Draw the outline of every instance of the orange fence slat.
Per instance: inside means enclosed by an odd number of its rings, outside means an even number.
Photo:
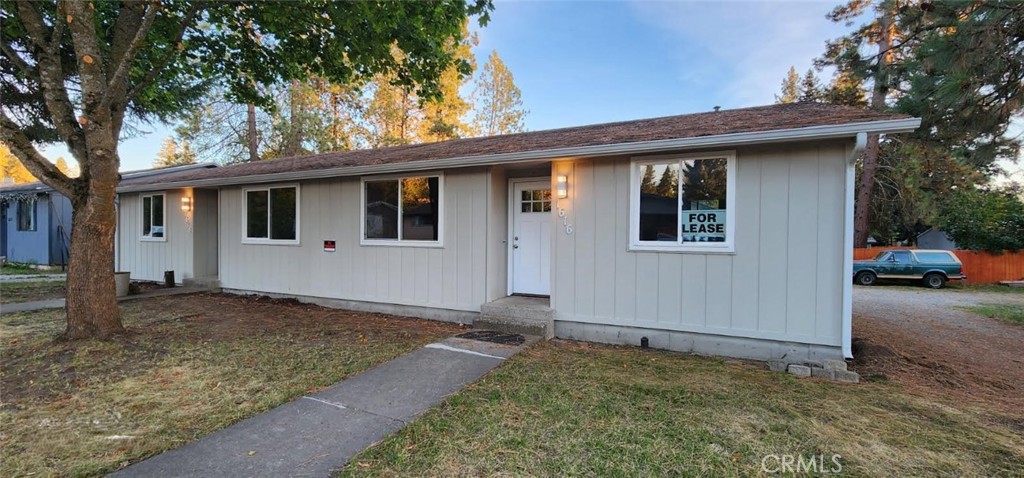
[[[1018,252],[1006,252],[1002,254],[996,254],[985,252],[961,250],[953,251],[963,264],[964,271],[967,275],[969,284],[992,284],[1008,280],[1024,280],[1024,251]],[[879,251],[895,249],[907,249],[907,247],[877,247],[873,248],[854,248],[854,260],[870,259],[875,256]]]

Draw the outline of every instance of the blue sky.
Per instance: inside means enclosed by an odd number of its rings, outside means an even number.
[[[822,51],[826,40],[845,34],[846,27],[829,22],[824,16],[840,1],[602,1],[497,1],[490,24],[478,32],[480,43],[475,53],[481,64],[495,48],[513,73],[529,114],[526,120],[528,129],[535,130],[711,110],[715,106],[733,108],[773,103],[782,79],[792,64],[802,74]],[[167,127],[155,126],[144,136],[124,141],[121,146],[122,170],[149,168],[164,138],[171,133]],[[50,147],[43,153],[52,159],[70,156],[63,147]]]

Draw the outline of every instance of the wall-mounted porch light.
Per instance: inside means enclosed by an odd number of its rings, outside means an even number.
[[[181,210],[184,212],[191,212],[193,207],[192,200],[191,196],[183,196],[181,199]]]
[[[556,179],[556,194],[558,199],[567,198],[568,194],[568,179],[566,175],[558,175]]]

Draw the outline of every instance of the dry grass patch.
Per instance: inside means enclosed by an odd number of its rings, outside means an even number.
[[[63,329],[63,312],[58,310],[3,315],[0,319],[0,341],[3,367],[0,373],[0,473],[5,476],[96,476],[167,449],[180,446],[210,432],[330,384],[459,330],[456,326],[443,323],[329,309],[286,301],[224,295],[206,294],[140,300],[122,305],[122,315],[132,334],[116,341],[61,342],[53,340]]]
[[[840,455],[844,476],[1021,476],[1024,472],[1024,440],[1020,416],[1006,417],[983,408],[922,399],[902,393],[897,384],[871,383],[851,386],[769,372],[762,365],[630,348],[557,341],[537,346],[517,356],[478,383],[449,398],[442,406],[353,460],[341,474],[349,476],[759,476],[764,455],[824,456],[828,466],[833,455]]]
[[[5,304],[34,301],[64,298],[66,293],[65,282],[61,281],[6,282],[0,282],[0,304]]]

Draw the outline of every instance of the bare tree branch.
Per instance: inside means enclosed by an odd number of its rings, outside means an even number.
[[[69,27],[78,65],[78,75],[80,79],[82,88],[82,105],[83,115],[87,121],[105,123],[109,117],[110,112],[99,107],[103,100],[107,87],[106,71],[103,66],[104,62],[103,52],[100,47],[98,35],[96,31],[95,13],[87,1],[67,1],[65,5],[66,12],[71,20]],[[88,133],[85,137],[90,140]]]
[[[22,163],[30,173],[55,190],[69,198],[73,198],[74,180],[68,177],[38,152],[32,143],[15,122],[9,118],[5,112],[0,111],[0,139]]]
[[[66,2],[58,1],[56,5],[57,17],[58,17],[55,22],[54,30],[52,33],[49,46],[47,52],[56,57],[59,53],[60,44],[63,36],[66,23],[59,20],[61,9],[61,5]]]
[[[5,56],[20,70],[27,76],[35,78],[37,74],[34,68],[25,61],[7,42],[0,43],[0,48]]]
[[[191,26],[196,14],[201,6],[202,2],[195,2],[185,16],[180,26],[177,34],[174,40],[170,45],[170,49],[158,63],[137,83],[132,88],[126,96],[126,100],[130,101],[136,97],[139,93],[151,84],[167,65],[179,52],[177,46],[182,40],[187,30]]]
[[[100,107],[107,107],[111,103],[112,97],[122,92],[124,88],[121,84],[126,80],[130,66],[138,52],[141,48],[150,29],[155,20],[157,13],[160,9],[159,1],[155,1],[147,7],[147,8],[131,42],[121,57],[112,60],[116,61],[118,66],[114,71],[112,77],[108,79],[106,94]]]
[[[58,133],[68,146],[73,155],[81,162],[86,155],[84,134],[75,119],[74,108],[66,91],[59,49],[52,52],[42,39],[49,37],[46,24],[32,2],[18,2],[19,19],[35,45],[35,60],[39,72],[38,76],[43,98]]]

